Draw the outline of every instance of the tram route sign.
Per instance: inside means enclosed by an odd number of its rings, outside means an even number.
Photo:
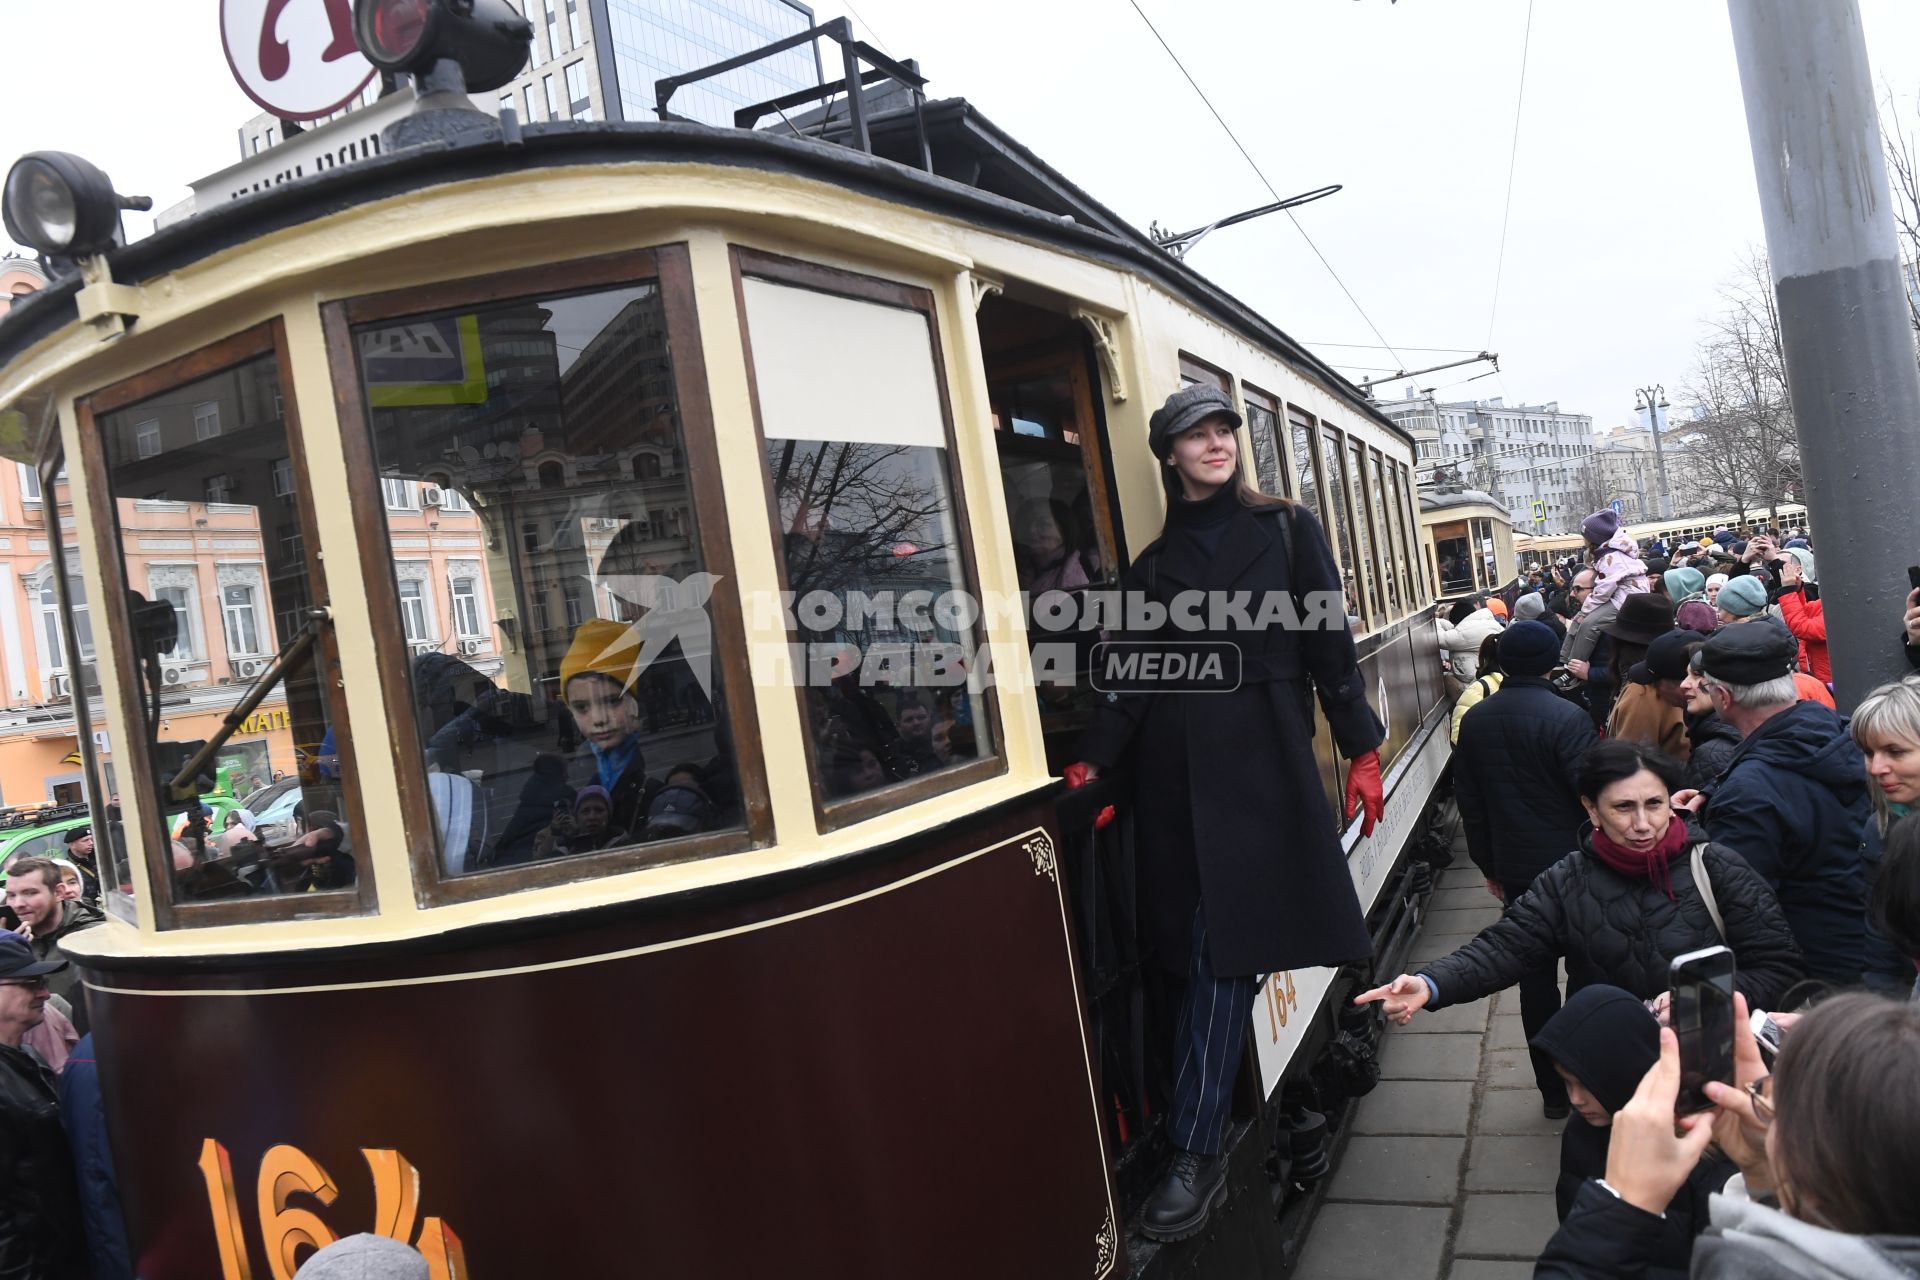
[[[353,0],[221,0],[220,15],[223,46],[231,72],[245,94],[265,110],[283,119],[312,121],[345,107],[369,85],[377,71],[359,50],[353,33]]]

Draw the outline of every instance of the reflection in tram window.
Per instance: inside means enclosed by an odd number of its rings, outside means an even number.
[[[1378,624],[1385,618],[1370,525],[1369,505],[1365,472],[1365,447],[1359,440],[1353,440],[1349,450],[1349,476],[1359,572],[1374,625]]]
[[[211,738],[245,691],[263,677],[273,653],[294,639],[315,600],[301,529],[303,500],[280,470],[292,452],[276,360],[267,354],[98,417],[139,653],[121,680],[138,690],[148,730],[155,742],[192,743]],[[277,842],[237,848],[220,840],[207,806],[174,807],[167,815],[167,830],[185,829],[173,848],[175,902],[353,888],[356,878],[353,834],[343,816],[354,780],[343,775],[332,744],[339,692],[323,670],[315,646],[299,657],[230,742],[226,759],[298,777],[301,794],[292,822]],[[156,759],[185,763],[162,748]]]
[[[1436,527],[1434,535],[1434,547],[1440,579],[1440,595],[1452,596],[1473,591],[1475,587],[1474,556],[1466,524]]]
[[[409,648],[414,703],[443,868],[450,876],[663,841],[743,824],[707,604],[718,579],[704,572],[661,294],[652,282],[366,323],[354,328],[360,380],[380,474],[400,624]]]
[[[1293,472],[1296,484],[1293,495],[1320,518],[1324,527],[1331,523],[1321,506],[1315,476],[1314,441],[1314,428],[1311,421],[1290,413],[1289,419],[1293,441]]]
[[[1350,618],[1357,617],[1362,607],[1362,598],[1356,590],[1354,546],[1344,494],[1346,487],[1342,452],[1337,434],[1329,427],[1322,434],[1323,455],[1322,459],[1327,495],[1326,514],[1331,516],[1327,529],[1334,552],[1340,566],[1347,613]]]
[[[1277,409],[1268,397],[1243,384],[1243,399],[1246,411],[1246,424],[1252,448],[1253,474],[1256,485],[1261,492],[1273,495],[1285,495]]]
[[[957,593],[969,593],[953,501],[944,414],[925,314],[749,277],[742,282],[758,405],[782,541],[787,586],[795,598],[796,640],[805,646],[808,725],[825,799],[854,796],[988,755],[992,747],[983,705],[965,684],[973,653],[972,620],[949,611]]]

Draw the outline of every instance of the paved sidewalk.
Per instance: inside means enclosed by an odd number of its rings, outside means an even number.
[[[1359,1104],[1347,1143],[1294,1275],[1294,1280],[1527,1280],[1537,1254],[1557,1226],[1552,1190],[1557,1173],[1560,1123],[1544,1120],[1521,1030],[1515,989],[1473,1004],[1417,1015],[1406,1028],[1389,1028],[1381,1047],[1382,1080]],[[1454,865],[1442,874],[1409,965],[1446,954],[1498,917],[1499,907],[1458,845]]]

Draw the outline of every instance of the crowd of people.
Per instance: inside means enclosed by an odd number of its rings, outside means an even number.
[[[1693,545],[1637,544],[1606,510],[1585,520],[1586,556],[1531,567],[1506,597],[1469,597],[1439,625],[1455,688],[1453,787],[1468,850],[1501,916],[1455,950],[1358,997],[1396,1022],[1516,986],[1544,1116],[1565,1122],[1557,1204],[1562,1223],[1535,1270],[1551,1280],[1647,1276],[1914,1277],[1920,1272],[1920,850],[1920,674],[1877,687],[1846,715],[1836,706],[1815,552],[1803,530],[1719,531]],[[1681,1071],[1668,978],[1675,957],[1716,945],[1731,949],[1735,960],[1734,1079],[1705,1086],[1711,1110],[1677,1112]],[[1920,588],[1907,595],[1901,644],[1920,669]],[[1779,1037],[1777,1051],[1755,1039],[1761,1010]]]

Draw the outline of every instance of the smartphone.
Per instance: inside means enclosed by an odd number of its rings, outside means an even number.
[[[1908,570],[1910,586],[1912,590],[1920,590],[1920,565],[1910,566]]]
[[[1712,1109],[1713,1103],[1705,1096],[1705,1083],[1716,1080],[1729,1085],[1733,1084],[1734,955],[1726,946],[1715,946],[1677,956],[1670,964],[1671,1023],[1678,1040],[1682,1076],[1675,1111],[1684,1114]]]
[[[1766,1011],[1756,1010],[1751,1013],[1750,1025],[1757,1044],[1765,1061],[1770,1065],[1780,1050],[1783,1038],[1783,1030]]]

